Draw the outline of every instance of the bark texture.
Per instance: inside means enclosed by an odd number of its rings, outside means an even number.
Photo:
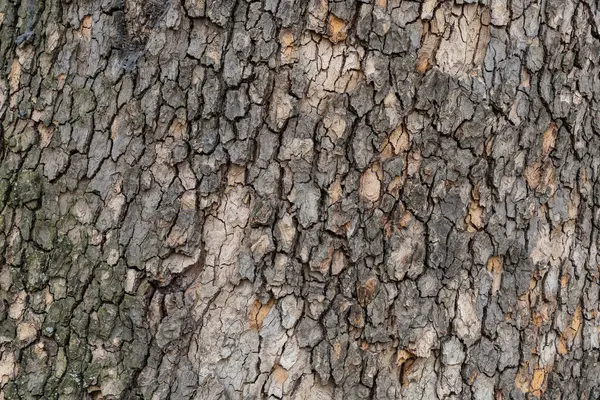
[[[0,399],[515,399],[598,399],[600,395],[599,235],[600,174],[600,11],[593,0],[372,0],[0,0]]]

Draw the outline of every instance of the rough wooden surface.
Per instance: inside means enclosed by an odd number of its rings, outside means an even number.
[[[0,399],[495,399],[600,399],[600,261],[597,253],[600,197],[600,9],[592,0],[373,0],[0,0]]]

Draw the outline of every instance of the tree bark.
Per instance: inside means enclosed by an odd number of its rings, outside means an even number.
[[[600,137],[600,9],[592,0],[261,0],[0,0],[0,399],[20,399],[578,399],[600,399],[600,258],[598,254]]]

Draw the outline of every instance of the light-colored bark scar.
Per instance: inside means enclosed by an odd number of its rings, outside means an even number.
[[[380,196],[381,186],[381,182],[383,178],[381,168],[379,163],[375,163],[364,172],[361,178],[360,183],[360,194],[362,198],[366,200],[371,202],[375,202],[379,200]]]
[[[255,301],[248,314],[249,325],[251,329],[258,331],[261,329],[264,321],[269,312],[275,303],[274,299],[270,299],[266,304],[262,304],[259,300],[255,300]]]
[[[425,72],[430,66],[435,66],[444,72],[454,76],[467,76],[475,73],[482,64],[490,38],[490,10],[486,6],[474,4],[454,5],[446,2],[436,10],[431,21],[425,21],[423,30],[422,45],[418,55],[416,69],[420,72]]]

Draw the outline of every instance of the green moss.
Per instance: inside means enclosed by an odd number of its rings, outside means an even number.
[[[37,140],[37,136],[34,130],[30,128],[31,129],[26,129],[22,132],[9,137],[5,138],[5,143],[6,147],[10,148],[13,152],[22,153],[27,152],[35,144]]]
[[[32,203],[38,205],[42,195],[42,177],[38,172],[30,170],[26,170],[19,173],[10,193],[9,204],[15,207],[20,207],[24,205]],[[3,190],[0,183],[0,199]]]
[[[75,304],[75,300],[70,297],[56,301],[50,305],[47,315],[42,326],[42,333],[47,336],[51,336],[56,335],[58,340],[64,345],[68,339],[67,334],[73,308]]]

